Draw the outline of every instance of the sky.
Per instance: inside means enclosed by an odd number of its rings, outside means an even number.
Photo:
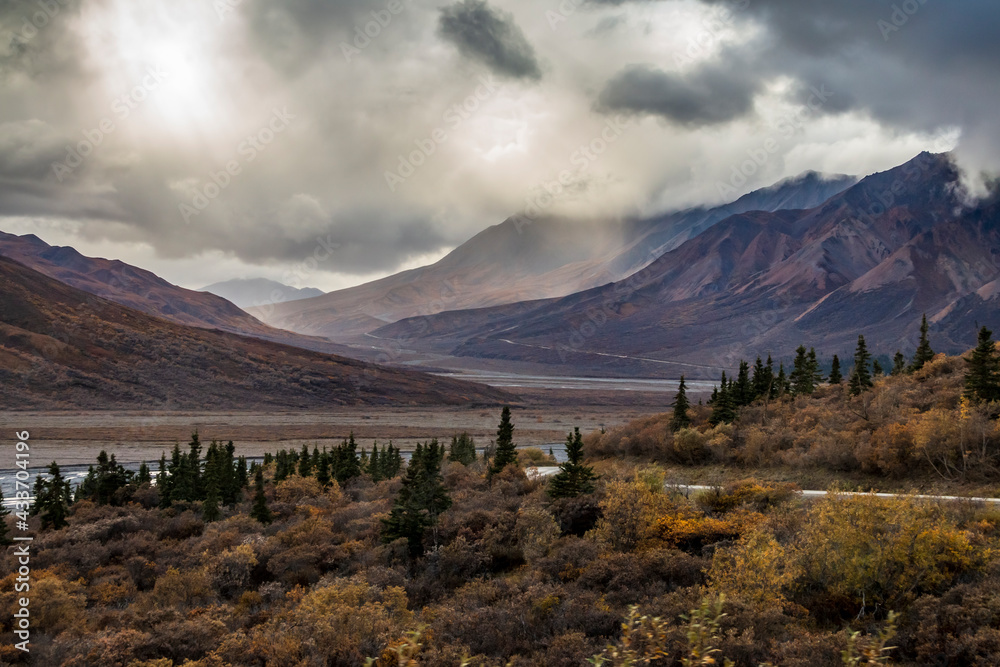
[[[0,229],[143,266],[182,286],[194,288],[231,278],[266,277],[298,287],[341,288],[436,260],[483,229],[524,210],[583,219],[611,220],[724,201],[807,170],[864,175],[900,164],[924,150],[953,150],[971,182],[996,170],[1000,136],[997,124],[1000,6],[993,0],[426,0],[0,0]]]

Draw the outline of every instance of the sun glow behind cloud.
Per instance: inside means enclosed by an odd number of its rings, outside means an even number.
[[[90,67],[97,72],[102,90],[109,100],[123,100],[133,113],[133,123],[148,142],[158,135],[173,141],[183,137],[199,139],[221,128],[230,107],[224,94],[226,85],[219,68],[219,39],[220,23],[209,4],[189,0],[174,0],[170,3],[143,3],[126,0],[109,0],[105,3],[88,5],[82,18],[81,32],[85,40]]]

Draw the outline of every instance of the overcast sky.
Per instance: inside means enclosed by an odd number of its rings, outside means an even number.
[[[545,212],[612,218],[723,200],[808,169],[862,175],[897,165],[924,150],[955,150],[971,173],[993,168],[1000,148],[996,111],[1000,106],[1000,7],[995,0],[742,0],[731,1],[523,0],[0,0],[0,229],[136,263],[190,288],[233,277],[268,277],[299,286],[338,288],[432,261],[481,230],[525,208],[548,188],[561,190]]]

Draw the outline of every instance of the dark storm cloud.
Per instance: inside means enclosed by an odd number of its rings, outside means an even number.
[[[439,21],[439,31],[442,37],[454,44],[462,54],[480,60],[499,75],[519,79],[540,80],[541,71],[533,48],[511,14],[494,9],[484,0],[462,0],[443,9]]]
[[[646,65],[634,65],[626,68],[608,82],[600,94],[597,105],[601,111],[656,115],[686,126],[712,125],[727,122],[749,114],[753,108],[753,99],[759,82],[730,70],[716,67],[705,67],[694,73],[683,75],[667,73]]]

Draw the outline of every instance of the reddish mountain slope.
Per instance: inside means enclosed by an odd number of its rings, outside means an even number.
[[[49,245],[34,235],[17,236],[0,232],[0,254],[15,260],[61,282],[128,307],[184,325],[220,330],[329,353],[343,353],[347,349],[322,338],[305,336],[268,326],[228,301],[213,294],[185,289],[174,285],[152,273],[117,260],[87,257],[70,247]]]
[[[0,402],[5,408],[196,409],[318,408],[359,404],[388,405],[493,404],[510,399],[505,393],[479,385],[386,368],[234,334],[176,324],[80,291],[5,257],[0,257]]]

